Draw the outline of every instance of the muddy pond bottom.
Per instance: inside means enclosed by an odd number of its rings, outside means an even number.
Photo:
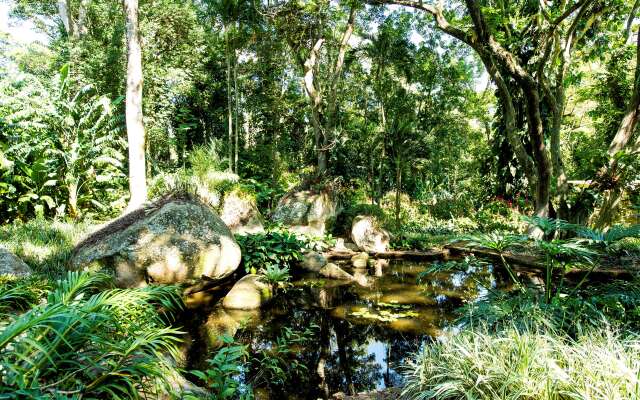
[[[215,307],[200,327],[197,340],[190,352],[190,364],[194,367],[204,367],[210,351],[221,335],[233,336],[236,342],[247,346],[251,361],[239,379],[252,386],[257,398],[272,399],[318,399],[337,392],[351,393],[403,385],[402,366],[411,355],[448,329],[453,329],[454,310],[464,304],[487,294],[487,288],[497,287],[492,266],[475,267],[463,272],[425,274],[431,263],[425,262],[391,261],[387,267],[356,270],[341,266],[352,273],[365,275],[368,285],[303,276],[295,277],[291,286],[274,298],[268,307],[259,311],[233,311]]]

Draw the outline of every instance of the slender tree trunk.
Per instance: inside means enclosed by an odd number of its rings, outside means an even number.
[[[326,373],[326,364],[330,356],[331,329],[328,316],[323,316],[320,321],[319,346],[320,344],[318,361],[316,365],[316,372],[319,380],[318,387],[323,399],[329,399],[329,390]]]
[[[379,172],[378,181],[378,191],[377,189],[378,204],[381,204],[383,193],[384,168],[386,155],[386,131],[387,127],[386,120],[386,113],[383,100],[380,103],[380,110],[382,126],[382,137],[379,167],[378,174]]]
[[[171,120],[167,120],[167,132],[168,138],[169,144],[168,142],[169,160],[171,165],[178,165],[178,145],[174,127]]]
[[[78,178],[74,176],[69,176],[65,179],[67,180],[68,198],[69,210],[69,214],[73,219],[77,219],[80,215],[77,202],[78,198],[78,187],[79,185]]]
[[[395,219],[396,229],[399,230],[400,228],[400,208],[402,177],[402,162],[401,155],[398,153],[396,163],[396,185],[395,208]]]
[[[146,201],[147,197],[145,153],[145,132],[143,122],[142,98],[143,92],[142,52],[139,33],[138,16],[138,0],[123,0],[126,21],[127,58],[128,56],[127,69],[126,100],[125,107],[127,134],[129,150],[129,179],[130,197],[128,209],[136,209]]]
[[[234,54],[234,66],[233,70],[235,106],[235,116],[234,124],[235,122],[234,157],[234,171],[238,174],[239,142],[239,132],[240,128],[239,119],[239,99],[240,97],[238,89],[238,71],[237,54]]]
[[[69,5],[69,0],[58,0],[57,3],[58,14],[69,37],[73,36],[73,22],[71,16],[71,11]]]
[[[227,100],[227,114],[228,144],[228,169],[230,172],[234,172],[233,165],[234,157],[233,144],[233,111],[231,87],[231,77],[232,71],[231,71],[230,48],[228,26],[224,25],[225,50],[226,72]]]

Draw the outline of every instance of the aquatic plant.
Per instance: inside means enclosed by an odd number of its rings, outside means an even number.
[[[263,280],[270,285],[275,288],[287,284],[291,278],[289,267],[285,266],[281,267],[277,265],[268,265],[264,268],[261,268],[259,272],[261,275]]]
[[[504,234],[496,232],[492,232],[487,234],[479,234],[462,236],[454,240],[454,242],[458,242],[462,241],[467,242],[468,246],[483,248],[495,251],[498,255],[504,267],[513,283],[518,289],[523,290],[523,288],[514,271],[504,257],[504,253],[509,249],[521,244],[526,241],[526,237],[520,235]]]
[[[0,392],[10,392],[21,398],[40,398],[63,393],[69,396],[96,398],[114,398],[139,399],[155,393],[169,391],[168,377],[176,373],[173,363],[177,356],[181,332],[166,326],[167,317],[183,306],[175,286],[154,286],[137,289],[113,289],[111,277],[103,274],[69,272],[65,279],[57,281],[44,302],[17,316],[10,316],[1,323],[0,342],[0,368],[2,372]]]

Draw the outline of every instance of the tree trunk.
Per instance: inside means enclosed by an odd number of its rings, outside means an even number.
[[[80,215],[77,202],[78,196],[78,187],[79,183],[77,177],[70,176],[66,178],[67,182],[68,196],[69,214],[73,219],[77,219]]]
[[[128,210],[136,209],[146,201],[147,197],[145,153],[145,132],[143,122],[142,98],[143,92],[142,52],[139,33],[138,16],[138,0],[123,0],[126,19],[127,63],[126,101],[125,105],[127,134],[129,150],[129,179],[130,197]]]
[[[238,174],[239,142],[239,131],[240,127],[239,120],[239,102],[238,79],[238,71],[237,54],[234,54],[234,65],[233,72],[235,104],[235,116],[234,124],[235,122],[234,156],[234,171]]]
[[[396,185],[395,208],[395,219],[396,229],[399,230],[400,228],[400,202],[402,179],[402,163],[401,156],[397,155],[398,159],[396,161]]]
[[[312,48],[308,57],[304,62],[304,74],[303,83],[311,104],[312,112],[312,124],[315,136],[315,145],[318,157],[317,174],[322,175],[326,171],[327,165],[327,161],[326,150],[323,149],[325,132],[323,132],[321,120],[321,97],[316,87],[315,78],[315,71],[318,59],[318,54],[325,40],[321,38],[316,41]]]
[[[73,23],[71,17],[71,11],[69,5],[69,0],[58,0],[57,3],[58,14],[62,22],[66,32],[69,37],[73,36]]]
[[[590,223],[598,228],[605,228],[611,225],[615,218],[618,210],[618,206],[623,192],[618,163],[616,156],[619,152],[625,150],[634,133],[640,117],[640,31],[637,36],[636,51],[636,58],[635,79],[632,96],[627,107],[627,111],[623,117],[608,150],[608,165],[603,167],[599,173],[600,179],[608,182],[601,182],[605,184],[607,188],[603,193],[603,201],[599,208],[594,211],[590,218]]]
[[[233,111],[231,88],[231,71],[230,48],[228,26],[224,24],[223,29],[224,29],[225,49],[226,73],[227,99],[227,114],[228,144],[228,169],[230,172],[234,172],[233,165],[234,156],[233,145]]]
[[[380,158],[379,164],[378,189],[377,191],[378,203],[380,206],[382,200],[383,194],[384,165],[385,160],[386,156],[386,113],[384,104],[381,100],[380,109],[382,125],[382,138]]]

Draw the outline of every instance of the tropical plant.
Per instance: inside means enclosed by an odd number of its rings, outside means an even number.
[[[246,272],[256,273],[261,269],[277,266],[277,267],[290,269],[294,263],[302,259],[302,251],[304,248],[304,243],[295,234],[287,232],[271,231],[264,233],[253,234],[247,235],[237,235],[236,238],[242,250],[242,261]]]
[[[561,219],[556,219],[547,217],[533,216],[522,216],[523,220],[533,226],[541,230],[544,234],[544,238],[549,238],[555,234],[560,232],[567,231],[575,230],[577,227],[577,225],[568,222]]]
[[[271,386],[283,385],[286,381],[290,381],[292,377],[301,374],[308,372],[306,365],[298,358],[299,354],[296,350],[303,346],[310,341],[317,332],[318,325],[312,325],[301,331],[295,330],[288,327],[284,327],[271,348],[261,349],[252,356],[250,361],[253,366],[252,370],[260,371],[251,380],[254,385],[265,384]]]
[[[181,301],[176,288],[169,286],[154,286],[137,289],[112,289],[113,279],[106,274],[69,272],[65,279],[59,280],[48,294],[46,302],[38,305],[23,314],[3,320],[0,335],[0,367],[3,371],[0,392],[10,392],[21,398],[41,398],[61,393],[77,397],[137,399],[156,393],[169,391],[168,379],[176,371],[173,364],[177,358],[181,332],[166,325],[173,312],[181,308]]]
[[[620,240],[631,237],[640,237],[640,225],[623,226],[621,225],[615,225],[606,230],[591,229],[587,227],[579,227],[576,231],[581,241],[608,252],[612,251],[614,249],[613,245]]]
[[[37,304],[44,296],[50,288],[49,282],[43,279],[36,277],[19,278],[12,275],[0,275],[0,316],[6,313],[17,311],[24,311]]]
[[[0,95],[16,97],[5,103],[6,128],[0,130],[0,149],[8,156],[4,168],[0,168],[0,204],[6,203],[3,219],[12,219],[31,214],[41,215],[62,214],[66,211],[75,218],[80,214],[80,208],[92,208],[104,212],[120,200],[124,183],[124,164],[126,143],[121,139],[122,118],[111,111],[121,99],[112,102],[104,96],[98,96],[93,88],[88,85],[72,92],[69,68],[65,64],[49,87],[38,82],[38,91],[21,89],[21,82],[4,86]]]
[[[505,259],[504,254],[507,250],[521,244],[526,241],[526,237],[517,235],[503,234],[496,232],[492,232],[487,234],[465,235],[455,239],[454,242],[465,242],[472,247],[483,248],[491,250],[497,253],[504,267],[513,283],[518,289],[522,290],[523,288],[514,271]]]
[[[222,400],[234,398],[238,398],[242,400],[248,400],[253,398],[253,393],[251,387],[238,381],[245,372],[246,364],[249,355],[247,351],[247,346],[235,344],[233,337],[224,335],[220,338],[224,346],[217,350],[213,358],[207,360],[208,367],[205,371],[195,370],[190,372],[204,382],[210,393],[210,400]],[[191,400],[201,399],[202,396],[186,395],[184,399]]]
[[[559,295],[563,288],[564,278],[567,267],[571,265],[580,265],[584,264],[591,265],[591,269],[586,273],[578,284],[573,289],[573,294],[585,282],[588,276],[596,266],[593,259],[596,253],[583,246],[579,243],[559,240],[553,240],[549,241],[539,240],[535,241],[536,247],[544,253],[545,277],[545,298],[546,302],[550,302],[553,296],[553,277],[556,269],[561,269],[561,278],[559,284],[557,285],[555,294]]]
[[[262,279],[274,288],[285,285],[287,284],[291,277],[289,267],[286,266],[282,267],[275,265],[270,264],[265,267],[260,269],[260,274],[262,275]]]

